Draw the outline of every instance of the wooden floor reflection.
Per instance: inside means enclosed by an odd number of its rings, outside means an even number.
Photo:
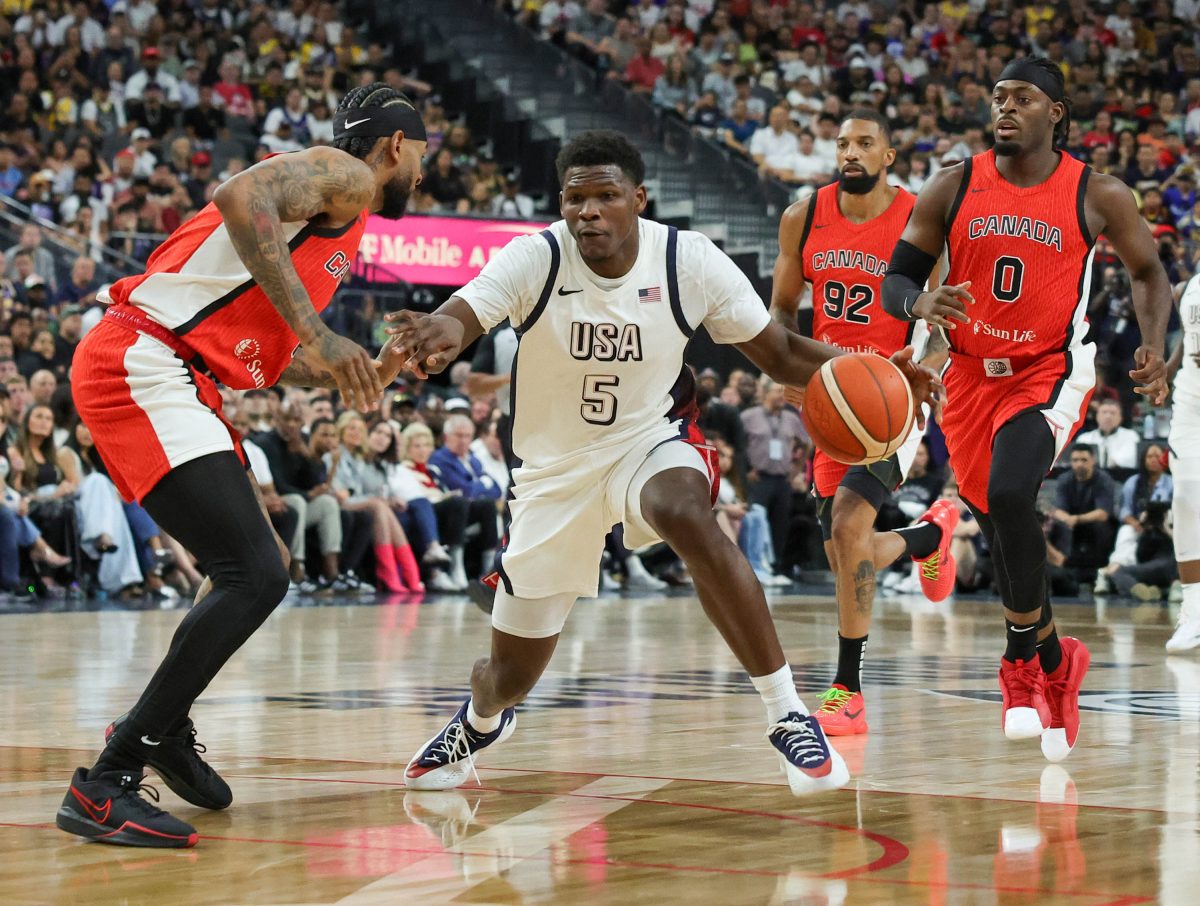
[[[1200,901],[1200,658],[1165,658],[1171,616],[1162,608],[1055,607],[1063,626],[1092,647],[1080,746],[1062,766],[1048,766],[1035,743],[1008,743],[1001,736],[995,670],[1003,629],[994,603],[930,604],[913,598],[881,602],[868,653],[867,697],[871,734],[838,742],[855,776],[849,789],[809,800],[792,799],[764,738],[760,703],[691,598],[610,598],[578,605],[550,672],[522,713],[517,735],[481,762],[478,781],[452,793],[410,793],[401,784],[406,759],[462,701],[467,670],[487,642],[487,618],[463,598],[424,604],[287,607],[277,613],[211,687],[192,713],[212,761],[231,782],[236,800],[228,812],[202,812],[164,792],[164,803],[203,835],[194,851],[147,851],[81,843],[52,826],[71,768],[91,761],[106,722],[130,705],[167,643],[179,612],[113,612],[0,615],[0,743],[0,898],[9,903],[298,904],[494,903],[885,904],[1194,904]],[[786,647],[808,702],[829,681],[836,628],[828,598],[791,596],[772,602]]]

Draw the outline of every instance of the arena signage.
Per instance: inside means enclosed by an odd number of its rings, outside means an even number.
[[[412,284],[463,285],[476,276],[487,261],[515,237],[539,231],[549,225],[542,222],[488,220],[427,216],[408,216],[397,222],[373,215],[368,220],[360,246],[356,271],[380,280],[386,273]]]

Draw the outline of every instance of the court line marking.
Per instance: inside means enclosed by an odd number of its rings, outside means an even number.
[[[663,863],[617,860],[605,857],[570,857],[554,855],[535,855],[527,858],[557,865],[601,865],[612,868],[645,869],[691,873],[775,877],[785,877],[792,872],[766,869],[743,869],[709,866],[687,866]],[[1005,893],[1036,894],[1084,898],[1112,897],[1112,892],[1065,890],[1044,888],[997,887],[993,885],[958,882],[944,882],[858,876],[848,880],[876,884],[890,884],[951,890],[992,890]],[[288,846],[300,848],[402,853],[432,856],[446,854],[447,849],[426,849],[415,847],[377,846],[319,841],[209,835],[201,835],[200,839],[224,842]],[[1155,898],[1129,894],[1094,906],[1132,906],[1143,903],[1155,902]],[[56,826],[48,823],[30,824],[0,822],[0,826],[21,829],[58,830]],[[495,852],[472,852],[457,848],[457,855],[495,859]],[[825,875],[811,875],[815,878],[830,878]],[[193,848],[179,852],[196,853]]]
[[[517,790],[480,785],[459,788],[509,795],[535,795],[539,796],[618,800],[671,807],[684,808],[773,819],[846,832],[875,843],[884,851],[881,856],[865,865],[819,875],[823,878],[841,879],[862,873],[882,871],[906,860],[909,854],[907,846],[898,840],[873,831],[795,815],[723,806],[679,802],[641,797],[633,798],[582,792],[595,784],[589,784],[574,791]],[[261,775],[239,775],[243,778],[289,782],[294,781],[316,783],[340,783],[403,788],[398,781],[311,778]],[[661,781],[655,789],[675,780],[669,778],[621,778]]]
[[[762,781],[735,781],[715,779],[671,777],[660,775],[642,775],[626,773],[571,771],[548,769],[511,768],[487,766],[480,769],[482,774],[493,772],[524,774],[539,774],[590,777],[618,777],[634,779],[659,780],[683,783],[769,787],[779,789],[786,788],[786,784]],[[946,798],[972,801],[1038,805],[1039,799],[1020,799],[996,796],[971,796],[963,794],[881,789],[869,787],[849,786],[833,792],[844,794],[862,793],[895,796],[917,796],[931,798]],[[239,757],[243,760],[256,759],[267,763],[328,764],[348,764],[401,770],[407,763],[356,759],[335,759],[304,756],[247,755]],[[1191,811],[1156,808],[1077,803],[1077,807],[1082,809],[1147,813],[1170,816],[1176,815],[1195,818]],[[0,749],[34,749],[40,751],[73,751],[94,752],[94,749],[45,746],[20,746],[0,744]],[[239,773],[237,767],[223,772],[223,776],[252,778],[259,775]],[[0,768],[0,776],[6,772]]]

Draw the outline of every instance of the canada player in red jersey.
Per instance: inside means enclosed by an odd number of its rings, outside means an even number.
[[[1009,739],[1040,737],[1043,754],[1054,762],[1066,757],[1076,742],[1079,722],[1078,693],[1091,656],[1077,639],[1058,637],[1047,593],[1045,544],[1034,502],[1046,472],[1079,428],[1094,386],[1094,345],[1084,341],[1094,239],[1105,234],[1129,271],[1142,344],[1135,352],[1137,392],[1161,405],[1167,392],[1163,345],[1172,292],[1153,240],[1127,186],[1114,178],[1096,173],[1058,149],[1068,132],[1070,107],[1059,66],[1046,58],[1030,57],[1006,65],[992,93],[995,149],[938,172],[920,193],[911,221],[894,253],[884,284],[884,308],[904,321],[923,319],[949,329],[950,366],[945,379],[947,398],[942,424],[961,495],[971,506],[990,545],[1006,619],[1007,647],[1000,666],[1004,732]],[[943,286],[930,292],[920,288],[945,246],[950,268]]]
[[[373,406],[399,370],[401,359],[386,353],[377,361],[358,345],[329,331],[319,317],[356,255],[368,211],[398,219],[418,179],[426,145],[423,121],[406,97],[380,82],[349,92],[335,114],[335,145],[270,157],[219,186],[211,203],[164,241],[147,262],[146,273],[119,281],[110,290],[112,305],[75,353],[72,385],[76,404],[116,485],[127,499],[138,499],[156,521],[196,556],[208,578],[195,605],[183,619],[162,662],[136,705],[110,727],[107,744],[93,768],[78,768],[56,819],[59,828],[89,839],[132,846],[175,847],[195,845],[196,831],[140,796],[147,765],[181,798],[204,808],[225,808],[233,798],[228,786],[202,759],[188,711],[218,671],[278,605],[288,590],[287,552],[271,528],[254,481],[248,478],[238,435],[224,419],[214,379],[241,390],[275,384],[336,387],[356,409]]]
[[[909,219],[915,199],[910,193],[887,183],[887,171],[895,156],[886,119],[874,110],[852,111],[841,125],[837,140],[839,181],[792,205],[782,216],[779,233],[780,250],[775,266],[771,308],[774,318],[794,330],[803,286],[811,284],[813,296],[813,338],[849,351],[891,356],[911,343],[924,350],[922,363],[938,370],[945,362],[945,345],[940,329],[890,319],[880,307],[881,286],[888,259]],[[913,527],[895,532],[874,533],[873,528],[880,506],[905,478],[923,432],[914,429],[903,447],[887,460],[854,468],[837,462],[818,450],[814,457],[814,482],[826,552],[835,575],[839,615],[837,672],[815,715],[829,736],[865,734],[869,726],[860,684],[874,597],[877,570],[907,553],[922,562],[926,593],[940,601],[952,588],[955,567],[947,552],[958,511],[939,501]],[[802,390],[789,390],[789,399],[802,406]]]

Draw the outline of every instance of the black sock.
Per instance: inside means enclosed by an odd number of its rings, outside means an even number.
[[[1037,653],[1037,635],[1038,627],[1036,622],[1024,625],[1016,624],[1006,619],[1007,643],[1004,659],[1014,663],[1019,660],[1027,662]]]
[[[1053,628],[1045,639],[1037,643],[1036,647],[1043,672],[1047,674],[1053,673],[1059,666],[1062,660],[1062,651],[1056,628]]]
[[[868,638],[865,634],[862,638],[846,638],[839,635],[839,650],[837,672],[833,684],[840,684],[851,692],[861,692],[861,669],[865,654],[865,649]]]
[[[922,558],[930,556],[938,547],[942,538],[942,528],[930,522],[921,522],[916,525],[893,530],[904,540],[906,546],[905,552],[909,557]]]

